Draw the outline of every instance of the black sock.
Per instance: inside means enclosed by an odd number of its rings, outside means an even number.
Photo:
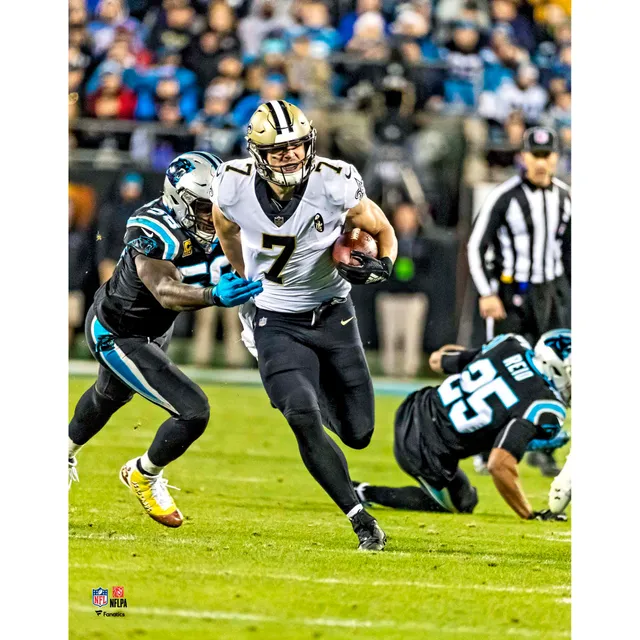
[[[350,478],[346,460],[340,448],[323,428],[320,411],[306,411],[304,412],[291,412],[286,417],[297,439],[300,453],[304,463],[311,474],[345,514],[349,513],[352,509],[360,504]]]
[[[168,418],[159,428],[147,453],[151,462],[156,466],[164,467],[182,455],[188,448],[204,431],[207,425],[208,414],[189,419],[174,417]]]
[[[419,487],[410,486],[399,488],[380,486],[366,486],[362,491],[366,500],[383,506],[400,509],[443,513],[447,511],[440,506],[434,499]]]

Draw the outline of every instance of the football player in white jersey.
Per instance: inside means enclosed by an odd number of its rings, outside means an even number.
[[[351,164],[315,156],[315,130],[300,108],[281,100],[262,104],[253,115],[246,130],[250,159],[234,160],[221,164],[214,183],[213,212],[216,230],[225,254],[238,273],[253,280],[264,277],[262,293],[256,297],[251,326],[262,381],[273,406],[282,412],[296,436],[301,456],[310,473],[349,518],[363,550],[382,550],[387,539],[374,518],[363,509],[352,486],[344,454],[323,428],[323,423],[348,446],[360,450],[369,444],[374,429],[374,401],[372,384],[349,293],[352,285],[382,282],[390,276],[397,253],[397,241],[392,227],[380,208],[367,198],[360,174]],[[378,240],[379,259],[353,251],[358,266],[342,264],[336,268],[332,261],[332,246],[345,227],[364,229]]]

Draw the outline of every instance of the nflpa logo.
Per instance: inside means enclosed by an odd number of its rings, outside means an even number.
[[[112,597],[115,598],[123,598],[124,596],[124,587],[122,586],[113,586],[112,589]]]

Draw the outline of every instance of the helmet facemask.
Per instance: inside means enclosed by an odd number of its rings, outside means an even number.
[[[178,189],[178,195],[186,206],[185,212],[181,222],[196,238],[204,248],[208,248],[213,242],[215,238],[215,228],[213,223],[212,208],[212,202],[199,197],[187,189]]]
[[[295,186],[305,181],[309,176],[315,166],[316,146],[316,130],[312,126],[310,132],[304,137],[272,145],[258,145],[250,139],[248,143],[248,149],[256,163],[256,170],[263,179],[283,187]],[[268,163],[267,158],[269,153],[277,153],[296,146],[304,144],[305,155],[298,164],[301,164],[300,168],[292,172],[285,172],[286,165],[273,165]]]

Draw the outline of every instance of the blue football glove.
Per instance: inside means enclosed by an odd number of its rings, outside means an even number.
[[[235,274],[229,273],[225,273],[221,277],[217,285],[212,290],[213,301],[215,305],[225,307],[233,307],[244,303],[263,291],[262,280],[252,281],[242,278]]]
[[[568,443],[570,439],[570,435],[565,430],[561,430],[554,438],[546,440],[547,439],[535,439],[530,441],[527,447],[527,451],[537,451],[541,450],[552,451],[561,447]]]

